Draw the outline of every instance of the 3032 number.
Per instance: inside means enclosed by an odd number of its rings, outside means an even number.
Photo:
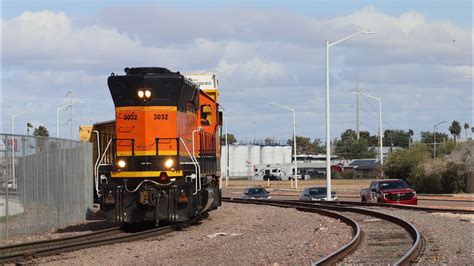
[[[137,120],[137,115],[133,113],[132,114],[128,114],[124,115],[124,120]]]
[[[168,114],[154,114],[154,120],[168,120]]]

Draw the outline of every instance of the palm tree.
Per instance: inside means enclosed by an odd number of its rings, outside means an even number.
[[[467,136],[467,132],[469,128],[470,127],[468,123],[465,123],[464,126],[466,137],[466,141],[468,139]]]
[[[40,125],[37,129],[36,127],[33,133],[34,136],[38,136],[49,137],[49,133],[46,127]]]
[[[455,143],[461,132],[461,127],[459,122],[455,120],[454,120],[449,128],[450,133],[453,135],[455,141]]]

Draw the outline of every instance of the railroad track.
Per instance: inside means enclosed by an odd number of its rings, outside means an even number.
[[[363,207],[378,207],[389,208],[409,210],[419,211],[432,212],[436,212],[466,214],[474,214],[474,210],[460,209],[441,208],[416,206],[408,205],[391,204],[377,203],[364,202],[342,201],[319,201],[314,203],[330,205],[348,206]],[[311,202],[309,201],[292,200],[298,202]]]
[[[18,244],[6,246],[0,248],[0,264],[25,261],[30,259],[78,250],[80,249],[131,241],[163,235],[179,229],[192,223],[192,220],[189,223],[172,225],[156,228],[130,233],[122,231],[120,227],[115,227],[102,230],[92,233],[69,237]]]
[[[291,207],[302,211],[311,212],[315,212],[339,219],[353,228],[353,236],[350,242],[345,245],[335,252],[320,260],[314,263],[316,265],[330,265],[339,263],[346,264],[385,264],[404,265],[413,263],[421,252],[423,246],[421,235],[417,229],[410,223],[397,217],[367,209],[345,206],[318,204],[310,202],[306,202],[282,200],[251,200],[245,199],[223,198],[223,201],[239,203],[267,205],[282,207]]]

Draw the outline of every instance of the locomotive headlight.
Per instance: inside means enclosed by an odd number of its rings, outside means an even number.
[[[144,92],[146,98],[150,98],[151,94],[151,91],[147,90]]]
[[[174,162],[172,159],[168,159],[167,161],[166,159],[165,166],[167,168],[171,168],[173,166]]]
[[[124,168],[126,166],[126,162],[123,160],[119,160],[117,163],[117,164],[120,168]]]
[[[138,97],[141,98],[143,98],[145,94],[144,91],[140,90],[136,93],[138,93]]]

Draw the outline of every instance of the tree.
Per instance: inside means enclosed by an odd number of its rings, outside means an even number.
[[[49,137],[49,133],[46,127],[40,125],[39,127],[34,129],[33,135],[36,136]]]
[[[406,132],[403,130],[385,130],[384,133],[384,138],[383,143],[384,141],[384,146],[389,146],[393,145],[399,147],[404,147],[404,148],[408,147],[408,144],[410,140],[410,132]]]
[[[321,145],[321,140],[319,139],[315,139],[312,143],[310,138],[300,136],[296,136],[297,155],[298,154],[314,154],[323,153],[325,152],[325,148]],[[288,139],[287,144],[293,147],[293,139]]]
[[[465,123],[464,126],[466,137],[466,141],[468,139],[467,134],[467,132],[469,128],[470,127],[468,123]]]
[[[359,131],[360,139],[366,139],[368,143],[369,146],[377,146],[379,142],[379,140],[377,136],[375,135],[369,135],[371,134],[367,131]]]
[[[430,157],[430,154],[428,150],[425,145],[413,145],[412,149],[405,149],[397,150],[389,155],[383,166],[384,172],[387,177],[391,178],[402,179],[406,180],[413,176],[418,166]]]
[[[228,132],[227,137],[228,144],[235,144],[237,141],[234,135],[229,133]],[[221,144],[224,145],[225,143],[225,135],[223,136],[221,136]]]
[[[429,131],[422,131],[420,134],[421,138],[421,142],[424,143],[432,145],[434,140],[433,135],[433,133]],[[436,132],[436,141],[439,142],[445,139],[449,139],[449,136],[445,133],[440,132]]]
[[[265,138],[264,142],[266,146],[267,145],[274,145],[276,144],[274,139],[270,138]]]
[[[314,139],[313,143],[312,144],[313,150],[315,154],[324,153],[326,152],[325,146],[322,145],[322,141],[319,139]]]
[[[338,156],[342,158],[350,160],[350,159],[371,158],[375,158],[375,151],[372,149],[369,150],[369,142],[370,136],[364,136],[361,134],[358,142],[355,130],[348,129],[341,134],[341,140],[335,140],[335,151]]]
[[[450,133],[453,135],[455,142],[457,139],[458,136],[459,138],[461,131],[461,127],[459,122],[455,120],[454,120],[449,128]]]

